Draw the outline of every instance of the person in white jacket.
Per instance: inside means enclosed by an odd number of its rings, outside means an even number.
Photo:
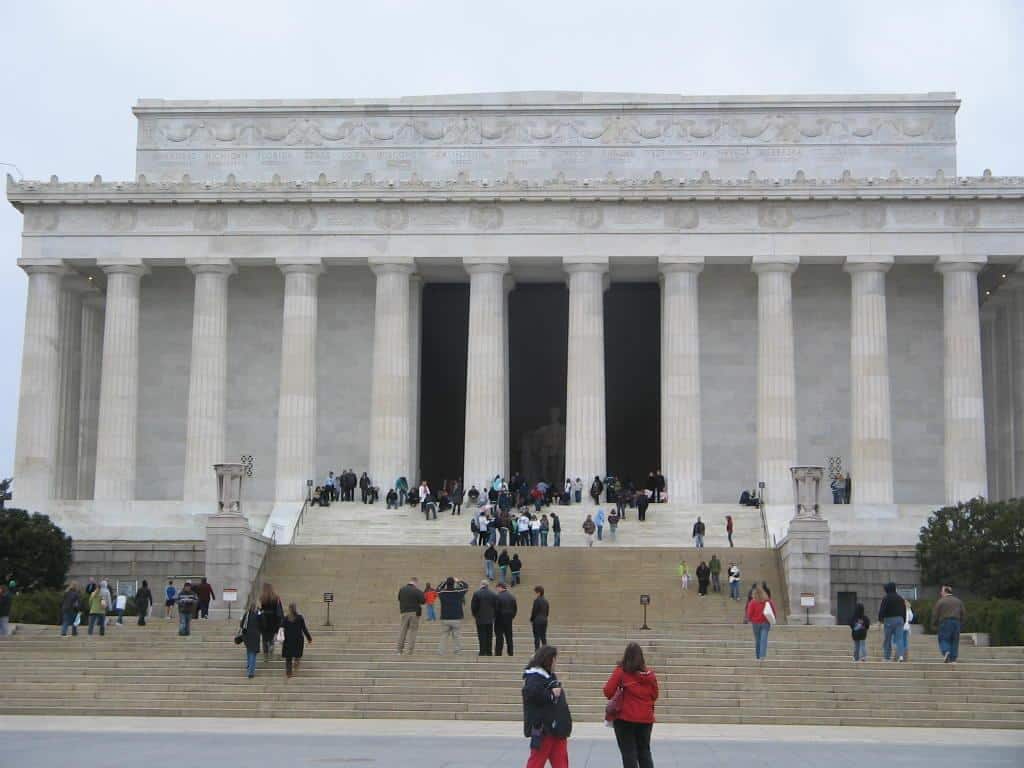
[[[911,632],[911,624],[914,618],[914,614],[909,600],[905,600],[906,610],[906,618],[904,624],[904,631],[903,646],[905,653],[905,657],[909,657],[909,643]]]

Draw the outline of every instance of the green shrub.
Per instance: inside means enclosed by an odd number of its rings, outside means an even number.
[[[64,586],[72,555],[72,539],[46,516],[36,513],[32,514],[20,509],[0,509],[0,575],[6,581],[12,579],[16,581],[18,590],[60,589]]]
[[[980,632],[989,634],[992,646],[1003,646],[1024,645],[1024,601],[993,598],[988,600],[965,600],[967,619],[961,631],[971,633]],[[926,633],[933,634],[937,633],[937,627],[931,621],[934,600],[919,600],[913,604],[916,621]]]
[[[10,619],[12,623],[59,625],[61,621],[61,612],[60,608],[63,595],[63,590],[38,590],[33,592],[16,593],[13,597]]]

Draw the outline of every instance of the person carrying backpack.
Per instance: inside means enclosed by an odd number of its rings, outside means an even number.
[[[863,603],[858,603],[855,608],[854,614],[849,623],[851,630],[851,634],[854,645],[853,657],[855,662],[860,662],[867,661],[867,649],[866,642],[868,631],[870,627],[870,622],[865,613],[865,609]]]
[[[600,504],[600,495],[604,489],[604,485],[599,476],[595,476],[590,489],[590,495],[595,505]]]

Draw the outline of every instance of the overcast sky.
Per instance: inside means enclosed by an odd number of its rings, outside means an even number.
[[[1022,98],[1024,2],[964,2],[781,2],[586,1],[448,2],[303,2],[297,1],[58,2],[2,0],[0,10],[4,63],[0,75],[0,162],[15,163],[25,178],[86,180],[98,173],[108,180],[130,180],[134,173],[135,120],[129,109],[138,98],[292,98],[365,97],[509,90],[576,90],[714,94],[757,94],[956,91],[963,103],[958,116],[959,173],[974,175],[989,167],[997,175],[1024,175],[1024,102]],[[26,277],[15,265],[20,252],[21,215],[7,204],[0,206],[0,335],[5,365],[0,381],[0,476],[12,474],[25,299]]]

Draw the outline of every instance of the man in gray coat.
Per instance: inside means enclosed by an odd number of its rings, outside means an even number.
[[[480,656],[492,656],[493,633],[495,620],[495,611],[497,604],[495,593],[491,591],[487,580],[482,580],[480,588],[473,595],[471,602],[471,612],[476,622]]]
[[[403,654],[407,641],[409,655],[413,655],[421,611],[421,607],[425,602],[425,595],[419,588],[417,578],[413,577],[397,592],[401,618],[400,633],[398,638],[397,649],[399,655]]]

